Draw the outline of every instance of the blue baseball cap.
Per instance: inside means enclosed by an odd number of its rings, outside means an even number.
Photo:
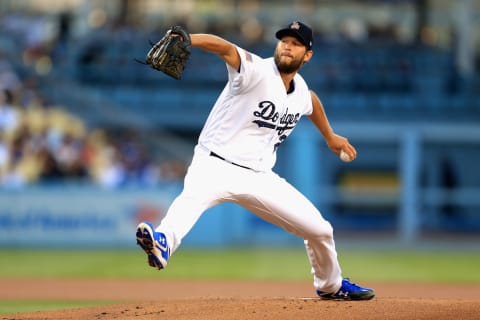
[[[277,31],[275,35],[277,39],[281,40],[285,36],[293,36],[302,42],[307,48],[307,50],[311,50],[313,43],[313,33],[312,29],[303,23],[298,21],[294,21],[284,28]]]

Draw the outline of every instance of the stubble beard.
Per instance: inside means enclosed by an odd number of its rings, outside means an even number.
[[[280,73],[289,74],[297,72],[300,69],[303,64],[303,58],[301,59],[293,60],[289,63],[282,62],[281,59],[280,55],[276,49],[274,56],[274,60],[277,67]]]

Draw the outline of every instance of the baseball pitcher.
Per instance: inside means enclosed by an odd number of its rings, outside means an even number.
[[[263,219],[303,239],[312,269],[314,290],[322,299],[349,300],[368,300],[374,297],[374,290],[360,286],[343,277],[336,253],[332,226],[309,200],[287,181],[271,170],[276,162],[276,151],[282,143],[292,132],[302,116],[307,116],[321,133],[330,149],[336,154],[345,153],[352,161],[358,153],[345,137],[336,134],[330,125],[321,102],[298,72],[301,67],[313,57],[313,34],[311,28],[301,22],[296,21],[277,31],[275,35],[278,40],[273,57],[264,59],[233,44],[225,39],[209,34],[190,34],[178,26],[169,29],[165,35],[148,53],[145,63],[177,79],[181,76],[190,53],[190,47],[196,47],[216,55],[225,62],[228,75],[228,81],[212,108],[200,135],[184,181],[184,189],[172,203],[163,220],[156,227],[149,222],[142,222],[137,226],[136,235],[137,243],[147,254],[149,265],[159,269],[165,268],[172,253],[178,249],[183,239],[206,209],[224,202],[237,203]]]

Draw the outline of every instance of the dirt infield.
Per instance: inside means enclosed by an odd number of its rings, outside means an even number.
[[[117,301],[116,303],[98,307],[77,308],[64,310],[11,314],[0,316],[0,320],[35,319],[172,319],[180,320],[245,319],[251,320],[296,319],[363,319],[480,319],[480,285],[414,284],[393,284],[367,283],[376,290],[377,297],[370,301],[354,302],[322,301],[315,297],[311,284],[307,282],[249,282],[223,281],[107,280],[68,280],[48,279],[38,280],[24,279],[20,280],[0,279],[0,297],[3,301],[23,299],[46,300]]]

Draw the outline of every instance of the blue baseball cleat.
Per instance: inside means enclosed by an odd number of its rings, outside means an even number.
[[[170,250],[168,247],[165,235],[162,233],[155,231],[151,223],[147,222],[142,222],[138,224],[136,231],[136,236],[137,244],[144,250],[148,257],[148,264],[160,270],[166,267],[167,265],[170,254]]]
[[[368,300],[372,299],[375,295],[374,290],[369,288],[364,288],[355,284],[350,282],[348,278],[342,279],[342,284],[340,288],[337,292],[333,293],[328,293],[322,292],[318,290],[316,291],[317,295],[323,299],[330,300]]]

